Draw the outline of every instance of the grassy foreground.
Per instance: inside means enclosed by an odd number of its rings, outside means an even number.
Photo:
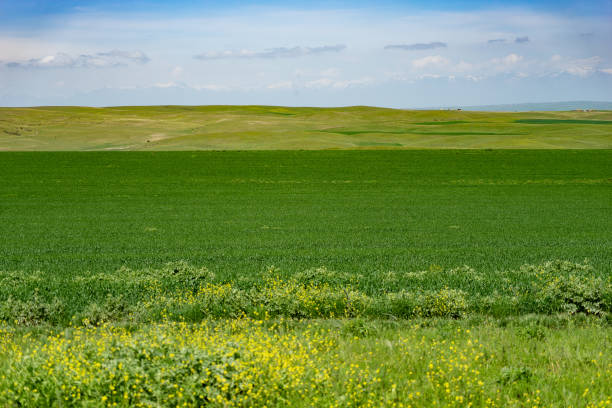
[[[608,407],[612,405],[610,389],[612,378],[612,330],[598,321],[529,317],[505,322],[432,320],[407,322],[347,321],[329,320],[319,321],[253,320],[248,319],[207,321],[194,325],[182,323],[162,323],[135,327],[111,326],[70,328],[47,334],[0,329],[0,403],[4,406],[211,406],[406,407],[446,406],[451,407]]]
[[[484,276],[466,267],[450,271],[432,270],[398,276],[386,274],[366,278],[317,269],[283,278],[276,269],[240,282],[219,282],[209,270],[175,262],[159,270],[134,271],[124,268],[114,273],[65,278],[49,275],[0,272],[2,294],[0,313],[0,405],[13,407],[122,406],[189,406],[427,407],[611,407],[612,356],[608,351],[612,345],[612,282],[585,265],[556,261],[495,276]],[[371,293],[366,295],[358,280],[365,279]],[[487,288],[490,278],[505,287]]]
[[[325,108],[295,108],[264,106],[151,106],[137,107],[86,108],[80,107],[0,108],[0,150],[234,150],[327,149],[502,148],[561,149],[568,148],[583,149],[612,148],[612,111],[578,112],[544,112],[510,113],[448,111],[412,111],[365,107]]]
[[[407,407],[612,407],[612,324],[611,150],[446,151],[373,151],[0,153],[0,182],[0,407],[212,406]]]

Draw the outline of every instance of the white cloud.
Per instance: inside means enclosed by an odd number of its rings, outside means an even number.
[[[441,75],[437,74],[422,74],[424,75],[420,75],[416,78],[421,79],[438,79],[442,77]]]
[[[94,54],[82,54],[75,57],[65,53],[58,53],[54,55],[48,55],[38,58],[33,58],[26,61],[11,61],[4,64],[10,68],[98,68],[122,66],[132,63],[144,64],[150,60],[142,51],[130,51],[112,50],[107,52],[101,52]]]
[[[220,91],[241,90],[238,88],[234,88],[224,85],[214,84],[194,85],[182,82],[172,81],[167,82],[161,82],[146,86],[142,87],[125,87],[125,89],[139,89],[156,88],[160,89],[177,88],[185,90],[202,91],[202,90],[211,91]]]
[[[54,57],[56,56],[47,56],[40,59],[40,61],[41,64],[48,64],[53,63],[56,58]]]
[[[376,81],[372,78],[368,77],[364,77],[364,78],[355,79],[351,80],[345,80],[337,81],[333,83],[333,88],[339,89],[350,88],[348,87],[359,86],[363,86],[371,84],[375,82]]]
[[[263,51],[254,51],[245,49],[237,51],[230,50],[207,52],[193,56],[195,58],[201,60],[236,59],[265,58],[288,58],[299,57],[309,55],[315,55],[324,53],[337,52],[344,50],[347,46],[340,44],[336,45],[327,45],[315,47],[307,47],[297,46],[289,48],[283,47],[267,49]]]
[[[219,91],[231,91],[233,88],[230,86],[223,85],[219,84],[205,84],[203,85],[198,85],[191,87],[194,89],[198,90]]]
[[[102,58],[106,58],[112,61],[115,60],[131,61],[141,63],[145,63],[151,61],[143,52],[139,51],[126,51],[114,49],[110,51],[97,53],[94,57]],[[80,57],[92,57],[90,56],[85,56],[81,55]]]
[[[305,83],[304,86],[307,88],[321,88],[328,87],[332,86],[334,82],[332,79],[326,78],[319,78],[321,79],[312,80]]]
[[[564,64],[564,68],[562,71],[569,74],[581,77],[585,77],[590,75],[596,72],[597,67],[601,61],[601,58],[598,56],[594,56],[589,58],[578,59],[572,60]]]
[[[428,67],[438,67],[443,66],[449,63],[449,60],[439,55],[433,56],[428,56],[418,59],[412,61],[412,65],[414,68],[421,69]]]
[[[374,78],[368,77],[358,78],[360,79],[339,80],[335,80],[328,78],[322,78],[306,82],[304,85],[305,88],[323,88],[344,89],[355,86],[362,86],[371,84],[375,82]]]
[[[519,55],[512,53],[502,58],[497,58],[492,60],[493,63],[496,64],[506,65],[507,66],[516,64],[524,59],[523,58],[523,57]]]
[[[599,70],[600,72],[612,75],[612,68],[604,68]]]
[[[181,84],[177,83],[173,81],[169,81],[171,82],[161,83],[155,83],[153,86],[153,87],[158,88],[166,88],[177,87],[181,87]]]
[[[273,83],[267,86],[268,89],[277,90],[284,90],[291,89],[295,86],[294,85],[292,81],[281,81],[279,82]]]
[[[426,50],[438,48],[446,48],[448,44],[441,42],[432,42],[428,43],[424,43],[404,44],[396,44],[388,45],[383,48],[386,50],[398,50],[411,51]]]
[[[568,68],[563,72],[565,72],[572,75],[584,77],[589,75],[590,74],[594,71],[592,67],[584,66],[573,66]]]

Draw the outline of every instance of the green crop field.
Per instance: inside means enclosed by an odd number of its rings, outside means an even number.
[[[0,405],[10,407],[145,406],[464,407],[612,407],[612,149],[611,112],[576,112],[503,114],[453,111],[429,112],[358,108],[326,109],[259,107],[148,107],[144,108],[48,108],[0,109],[0,150],[157,150],[133,152],[32,151],[0,152]],[[414,147],[444,147],[449,149],[418,150]]]
[[[612,148],[612,111],[495,113],[490,112],[398,110],[368,107],[322,108],[294,108],[267,106],[149,106],[97,108],[71,107],[0,108],[0,150],[219,150],[368,149],[423,149],[472,148],[558,149],[563,148],[586,149]]]
[[[138,268],[179,260],[206,266],[224,276],[246,276],[272,264],[288,272],[323,266],[346,272],[367,274],[376,271],[416,271],[436,265],[446,268],[467,265],[489,272],[552,259],[588,260],[604,273],[612,271],[612,151],[367,151],[183,152],[1,153],[0,270],[41,270],[53,273],[97,272],[117,269],[123,265]]]

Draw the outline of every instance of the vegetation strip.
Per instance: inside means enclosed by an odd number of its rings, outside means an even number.
[[[61,325],[72,324],[97,325],[107,322],[127,321],[143,323],[170,320],[198,322],[207,318],[284,317],[301,319],[346,317],[393,318],[437,317],[460,318],[470,315],[485,315],[500,317],[530,314],[581,313],[607,318],[612,310],[612,277],[603,277],[586,264],[576,264],[564,261],[554,261],[539,265],[526,265],[515,271],[498,272],[495,281],[467,266],[448,270],[437,269],[399,274],[391,272],[363,276],[331,271],[325,268],[315,268],[285,277],[273,267],[262,275],[254,274],[237,282],[218,280],[207,268],[196,268],[182,262],[169,264],[163,269],[134,270],[123,268],[114,273],[75,277],[68,279],[40,273],[25,275],[20,272],[0,273],[0,319],[21,326],[45,324]]]

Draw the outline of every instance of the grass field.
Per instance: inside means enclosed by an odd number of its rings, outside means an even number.
[[[125,265],[135,268],[160,266],[169,261],[185,260],[194,265],[205,265],[218,274],[234,278],[261,271],[271,264],[290,272],[322,266],[349,273],[400,272],[421,270],[437,264],[445,269],[466,264],[487,273],[552,259],[589,260],[599,271],[612,272],[612,151],[437,151],[247,152],[67,153],[2,153],[0,161],[0,270],[41,270],[56,274],[110,271]]]
[[[267,106],[152,106],[141,107],[84,108],[78,107],[0,108],[0,150],[202,150],[385,149],[511,148],[522,149],[553,149],[566,148],[583,149],[612,148],[612,111],[574,112],[541,112],[507,113],[452,111],[416,111],[363,107],[329,108],[294,108]]]
[[[0,152],[0,406],[129,406],[301,406],[612,407],[612,399],[612,233],[612,150],[388,150],[350,151]],[[602,120],[599,112],[580,120],[571,114],[564,118],[532,114],[522,120],[554,122],[511,125],[593,129],[606,143],[606,124],[583,124],[581,120]],[[338,138],[365,138],[362,124],[336,132]],[[85,131],[75,131],[71,149],[84,149]],[[383,144],[406,135],[386,128]],[[450,116],[443,128],[466,125]]]

